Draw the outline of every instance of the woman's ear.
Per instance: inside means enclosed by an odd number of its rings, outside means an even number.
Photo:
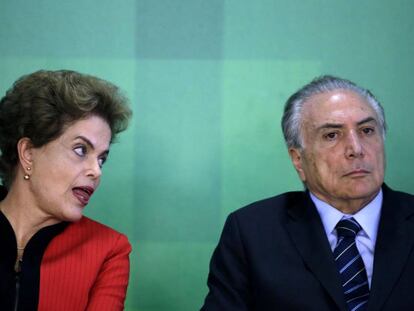
[[[19,158],[19,162],[21,166],[25,173],[26,174],[30,175],[31,167],[32,169],[33,159],[33,145],[30,139],[26,137],[22,137],[18,142],[17,145],[17,149]]]

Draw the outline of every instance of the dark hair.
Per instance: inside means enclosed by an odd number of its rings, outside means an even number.
[[[115,139],[116,135],[127,128],[132,112],[128,106],[128,102],[115,85],[96,77],[66,70],[52,71],[41,70],[19,78],[7,92],[0,102],[0,176],[5,186],[9,187],[14,177],[14,170],[18,162],[17,143],[22,137],[28,137],[35,147],[40,147],[59,137],[67,127],[77,121],[92,115],[96,115],[103,118],[108,124],[111,130],[111,143]]]
[[[303,145],[301,132],[302,118],[302,108],[306,101],[314,95],[329,92],[335,90],[348,90],[357,94],[367,102],[377,114],[383,137],[385,140],[386,126],[384,111],[380,103],[370,91],[359,86],[348,80],[328,75],[327,75],[316,78],[293,94],[286,102],[282,119],[282,129],[286,143],[288,148],[297,148],[302,149]]]

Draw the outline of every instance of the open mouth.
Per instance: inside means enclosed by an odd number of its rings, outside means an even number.
[[[74,187],[72,190],[72,191],[74,195],[79,201],[84,206],[88,204],[89,200],[92,195],[94,191],[95,190],[91,187],[90,187],[84,186],[86,187]]]

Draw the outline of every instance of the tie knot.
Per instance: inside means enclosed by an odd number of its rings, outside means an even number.
[[[361,226],[359,224],[353,217],[347,219],[343,219],[338,222],[336,226],[338,237],[351,237],[355,238],[356,234],[361,230]]]

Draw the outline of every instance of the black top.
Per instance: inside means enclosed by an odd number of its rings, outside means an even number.
[[[20,273],[16,273],[14,268],[17,257],[17,244],[14,232],[12,227],[8,220],[2,212],[0,212],[0,245],[2,245],[2,253],[0,257],[0,302],[1,310],[7,311],[10,310],[22,311],[37,310],[39,294],[40,274],[40,269],[42,258],[47,246],[53,238],[63,231],[68,223],[63,222],[42,228],[30,239],[25,248]],[[3,200],[7,193],[4,187],[0,186],[0,201]]]

